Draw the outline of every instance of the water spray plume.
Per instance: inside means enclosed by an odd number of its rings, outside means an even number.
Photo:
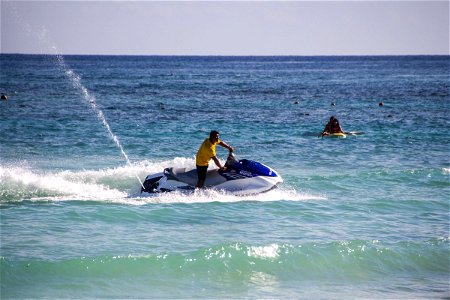
[[[104,115],[101,109],[97,105],[95,97],[90,94],[86,87],[83,86],[81,82],[81,77],[68,67],[64,60],[63,56],[57,52],[56,57],[58,64],[64,72],[65,76],[71,81],[73,87],[79,91],[83,97],[90,105],[92,109],[96,114],[98,118],[102,123],[107,130],[110,136],[120,150],[122,155],[126,159],[127,164],[131,166],[131,163],[124,149],[117,136],[113,132]],[[144,186],[140,178],[136,175],[135,175],[142,187]]]
[[[54,44],[50,42],[49,34],[45,26],[42,26],[41,30],[37,33],[32,30],[30,25],[25,20],[19,12],[13,2],[6,2],[6,5],[11,5],[12,11],[21,26],[27,34],[37,37],[40,45],[51,52],[51,55],[55,58],[55,62],[59,68],[63,71],[65,75],[71,83],[73,87],[79,91],[82,96],[90,105],[92,109],[107,130],[110,136],[120,150],[128,165],[132,165],[118,138],[113,132],[106,119],[101,109],[97,105],[95,97],[90,94],[86,87],[83,86],[81,82],[81,77],[68,67],[64,60],[63,56]],[[142,187],[144,186],[140,178],[136,175],[135,175]]]
[[[55,46],[51,46],[51,48],[57,64],[71,83],[74,88],[79,91],[83,98],[89,103],[92,110],[96,113],[97,117],[102,123],[108,132],[111,138],[119,149],[122,155],[125,159],[128,165],[132,166],[131,162],[128,157],[124,149],[117,136],[113,132],[102,111],[97,105],[95,97],[90,94],[88,90],[81,82],[81,77],[68,67],[69,66],[65,63],[63,55],[59,52]],[[139,182],[143,188],[143,183],[137,174],[135,175]]]

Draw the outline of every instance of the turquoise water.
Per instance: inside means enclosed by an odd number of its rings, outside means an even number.
[[[8,95],[9,100],[0,102],[0,150],[1,298],[303,298],[450,298],[449,267],[450,133],[449,56],[367,57],[169,57],[1,55],[0,92]],[[285,181],[279,188],[264,194],[240,197],[221,192],[204,190],[188,195],[178,193],[141,196],[139,179],[169,166],[194,167],[194,156],[200,144],[212,129],[219,130],[223,140],[235,147],[238,157],[260,161],[277,170]],[[316,137],[332,114],[338,118],[345,131],[361,131],[365,134],[338,139]],[[218,147],[219,158],[226,159],[226,150]]]

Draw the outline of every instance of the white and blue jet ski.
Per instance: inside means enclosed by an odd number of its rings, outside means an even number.
[[[234,154],[230,152],[225,166],[227,167],[225,171],[214,169],[208,171],[204,186],[206,188],[223,191],[236,195],[243,195],[256,194],[269,191],[274,188],[283,181],[276,171],[265,165],[255,161],[243,159],[239,161]],[[161,173],[148,175],[143,183],[143,187],[141,188],[141,192],[152,193],[179,191],[191,191],[195,190],[198,178],[196,169],[186,170],[186,168],[167,168]]]

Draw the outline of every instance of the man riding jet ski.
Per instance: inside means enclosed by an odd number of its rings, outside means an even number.
[[[236,195],[244,195],[262,193],[270,190],[274,188],[283,181],[276,171],[265,165],[255,161],[243,159],[239,161],[231,151],[225,164],[226,168],[209,170],[206,175],[204,187],[216,190],[221,190]],[[161,173],[148,175],[145,180],[141,192],[154,193],[162,192],[194,190],[197,184],[198,178],[196,169],[190,170],[186,170],[186,168],[167,168]]]

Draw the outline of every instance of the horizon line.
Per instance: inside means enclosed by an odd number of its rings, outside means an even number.
[[[381,57],[385,56],[450,56],[450,53],[446,54],[81,54],[43,53],[23,53],[5,52],[7,53],[0,52],[0,55],[16,55],[55,56],[59,56],[57,55],[66,56],[127,56],[131,57],[135,56],[138,57],[346,57],[360,57],[377,56]]]

